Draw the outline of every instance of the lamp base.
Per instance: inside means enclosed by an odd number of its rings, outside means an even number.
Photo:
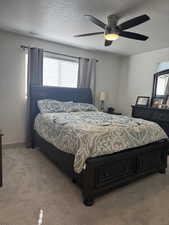
[[[104,101],[101,101],[100,106],[100,110],[103,111],[104,111]]]

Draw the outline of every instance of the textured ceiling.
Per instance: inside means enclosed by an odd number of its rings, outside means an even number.
[[[88,49],[94,49],[122,54],[135,54],[162,48],[169,47],[169,0],[11,0],[0,0],[1,5],[0,8],[0,28],[7,30],[25,34],[48,40],[54,41]],[[74,34],[86,33],[90,32],[101,31],[99,28],[87,20],[83,15],[86,14],[91,14],[106,22],[106,15],[113,14],[119,14],[121,17],[121,22],[135,16],[142,15],[140,14],[147,13],[151,18],[151,20],[131,30],[150,36],[149,40],[145,42],[136,41],[123,38],[118,39],[111,47],[104,47],[104,41],[103,36],[99,36],[80,38],[73,38]]]

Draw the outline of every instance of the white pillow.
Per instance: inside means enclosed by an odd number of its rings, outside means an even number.
[[[49,113],[64,112],[65,110],[65,105],[72,103],[73,102],[63,102],[51,99],[42,99],[44,100],[39,100],[37,103],[39,109],[41,113]]]
[[[39,100],[37,104],[38,104],[38,107],[41,113],[49,113],[66,112],[71,112],[88,111],[98,111],[98,110],[94,105],[85,103],[81,103],[67,102],[63,102],[55,100],[49,99],[42,99],[44,100]]]

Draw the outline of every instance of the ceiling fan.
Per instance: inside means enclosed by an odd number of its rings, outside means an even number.
[[[146,41],[149,37],[141,34],[125,31],[126,30],[132,28],[145,22],[149,20],[150,18],[150,17],[146,15],[142,15],[131,19],[118,25],[119,17],[115,15],[110,15],[107,17],[108,23],[109,24],[106,24],[95,17],[91,15],[85,15],[91,22],[103,29],[104,29],[104,32],[98,32],[83,34],[78,35],[74,35],[74,37],[81,37],[97,35],[104,34],[105,42],[105,46],[110,46],[114,40],[117,40],[120,36],[123,37],[142,41]]]

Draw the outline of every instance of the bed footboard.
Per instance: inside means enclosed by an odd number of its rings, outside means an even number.
[[[164,140],[143,146],[132,149],[126,150],[108,155],[100,156],[93,158],[89,158],[86,162],[86,169],[81,172],[81,174],[76,174],[73,169],[74,157],[72,154],[66,153],[58,149],[51,144],[47,142],[42,138],[35,132],[35,146],[40,148],[41,151],[49,158],[64,172],[71,178],[73,182],[77,183],[81,188],[83,197],[83,201],[86,206],[92,206],[96,197],[102,194],[106,193],[114,188],[124,185],[141,177],[154,173],[165,173],[167,166],[167,154],[169,147],[169,140]]]
[[[143,177],[149,174],[160,172],[161,173],[165,173],[167,166],[167,154],[169,147],[168,141],[162,141],[147,145],[146,146],[130,150],[120,152],[107,156],[103,156],[95,158],[88,159],[86,163],[87,167],[85,171],[84,170],[82,174],[83,186],[83,192],[84,204],[87,206],[91,206],[93,203],[95,198],[99,195],[107,192],[112,189],[126,184],[141,177]]]

